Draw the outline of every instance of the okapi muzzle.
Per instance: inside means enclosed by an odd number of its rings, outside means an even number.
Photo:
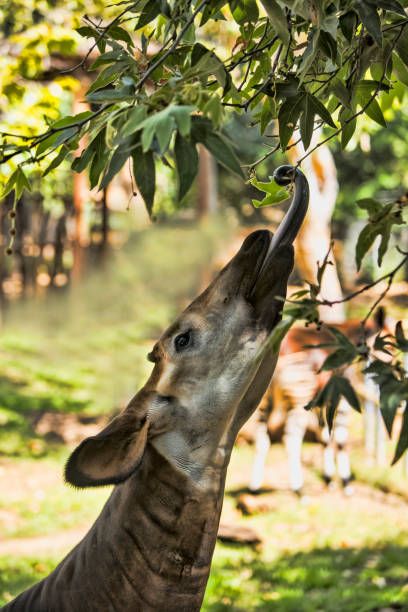
[[[278,356],[267,339],[280,319],[289,275],[293,266],[293,242],[306,212],[308,201],[308,186],[303,174],[289,165],[277,169],[275,179],[280,185],[294,183],[294,196],[289,209],[274,237],[268,230],[254,232],[246,238],[240,250],[209,286],[164,333],[147,357],[154,365],[148,381],[130,402],[126,409],[100,433],[83,441],[68,460],[65,473],[67,481],[77,487],[115,484],[112,494],[94,525],[82,541],[45,580],[24,593],[4,609],[35,612],[97,612],[101,610],[193,612],[200,609],[210,568],[222,504],[226,471],[235,438],[241,426],[255,409],[270,382]]]

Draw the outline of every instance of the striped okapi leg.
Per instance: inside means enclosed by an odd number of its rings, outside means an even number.
[[[330,434],[329,429],[326,424],[323,428],[321,435],[323,446],[323,479],[327,486],[330,486],[335,476],[336,471],[335,456],[335,452],[333,440]]]
[[[349,432],[349,423],[350,407],[344,399],[340,401],[335,418],[333,436],[337,452],[337,471],[342,484],[345,495],[351,495],[353,490],[350,484],[353,478],[352,476],[348,446]]]
[[[260,421],[257,426],[255,437],[255,454],[253,463],[249,488],[251,492],[257,492],[261,487],[264,481],[267,455],[270,447],[270,440],[267,428],[267,423]]]
[[[287,420],[285,425],[284,440],[288,460],[289,484],[292,491],[299,496],[302,496],[302,492],[304,481],[302,462],[302,445],[306,430],[309,417],[308,413],[302,408],[293,409],[288,412]]]
[[[345,494],[350,495],[353,493],[351,485],[352,477],[348,447],[349,429],[349,418],[350,408],[346,401],[341,400],[339,404],[333,425],[333,429],[330,435],[327,424],[322,431],[322,441],[324,446],[323,457],[323,478],[327,485],[330,485],[337,471],[337,473],[341,481]]]

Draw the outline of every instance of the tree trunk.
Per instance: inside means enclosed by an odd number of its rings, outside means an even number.
[[[316,282],[317,262],[322,262],[329,248],[331,237],[331,220],[338,192],[337,173],[332,154],[328,147],[324,145],[307,157],[302,164],[302,168],[309,182],[310,190],[310,200],[309,209],[304,222],[297,238],[297,264],[301,274],[307,281]],[[322,297],[329,300],[337,300],[342,298],[342,292],[333,254],[330,258],[334,265],[327,266],[322,283]],[[339,323],[345,321],[345,310],[343,304],[338,304],[331,307],[321,307],[320,312],[322,320],[332,323]],[[306,153],[300,143],[288,151],[288,158],[293,165]],[[317,130],[311,144],[311,148],[321,139],[321,131]]]
[[[218,208],[217,170],[216,162],[211,154],[202,146],[200,146],[199,151],[198,193],[197,212],[198,219],[201,219],[215,213]]]
[[[86,202],[90,199],[90,193],[88,177],[85,172],[78,173],[74,171],[73,176],[73,201],[75,213],[75,220],[73,240],[73,258],[72,279],[74,282],[80,278],[82,274],[84,263],[84,249],[89,243],[89,235],[86,218],[84,212]],[[75,114],[89,110],[89,105],[84,101],[84,93],[87,87],[85,83],[75,95],[73,103],[73,114]],[[86,145],[86,140],[82,137],[76,155],[79,157]]]

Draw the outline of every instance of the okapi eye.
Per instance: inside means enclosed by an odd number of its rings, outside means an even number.
[[[189,346],[191,342],[191,332],[189,331],[182,334],[180,334],[175,338],[174,343],[176,351],[179,352],[183,350]]]

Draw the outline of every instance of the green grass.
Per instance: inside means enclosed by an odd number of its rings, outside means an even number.
[[[56,564],[56,560],[52,559],[43,559],[40,561],[34,558],[18,558],[0,557],[0,605],[3,605],[12,599],[14,595],[19,593],[32,584],[38,581],[50,573]]]
[[[264,610],[278,610],[284,612],[302,612],[335,611],[362,612],[398,604],[404,609],[408,609],[408,592],[406,563],[408,548],[399,544],[388,544],[380,547],[341,550],[329,547],[280,556],[275,561],[265,562],[259,555],[249,552],[245,554],[230,547],[218,546],[206,595],[204,610],[208,612]]]
[[[12,474],[30,474],[17,493],[16,485],[8,491],[4,486],[0,500],[0,530],[3,538],[19,538],[51,536],[67,530],[90,525],[95,519],[99,513],[110,492],[109,486],[98,489],[79,490],[64,483],[63,478],[63,465],[68,454],[66,447],[59,455],[51,458],[31,460],[25,459],[14,462]],[[1,516],[2,511],[8,516],[12,515],[13,520],[5,521],[2,525]],[[6,471],[9,463],[1,465]]]

